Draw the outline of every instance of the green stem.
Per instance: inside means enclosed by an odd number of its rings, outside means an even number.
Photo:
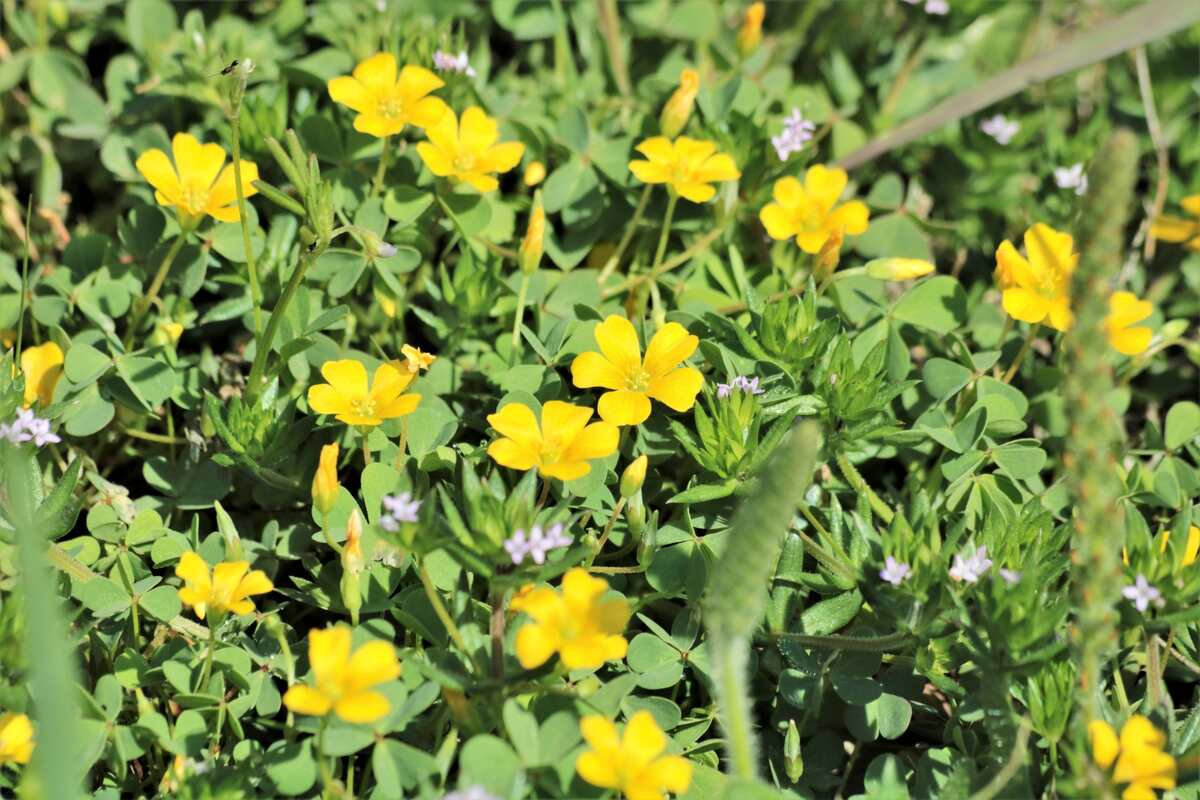
[[[626,505],[626,498],[620,497],[615,505],[607,523],[598,542],[596,549],[587,560],[585,566],[587,568],[591,568],[595,559],[603,549],[609,538],[612,528]]]
[[[1002,382],[1006,384],[1010,383],[1028,354],[1032,348],[1032,344],[1039,326],[1036,322],[1030,328],[1023,344],[1009,367],[1002,378]]]
[[[239,95],[239,107],[234,109],[230,117],[232,137],[233,168],[239,217],[252,300],[252,309],[255,338],[258,339],[262,333],[261,307],[263,298],[252,246],[241,166],[240,129],[240,92]]]
[[[170,268],[186,240],[187,235],[192,231],[190,226],[181,227],[180,232],[162,260],[145,295],[135,306],[124,342],[124,348],[128,350],[149,309],[154,303],[169,273]]]
[[[471,664],[476,667],[460,630],[445,605],[423,561],[418,561],[418,574],[426,595],[430,602],[436,615],[446,629],[452,641],[468,658]]]
[[[292,274],[282,296],[270,316],[261,342],[256,342],[256,353],[247,383],[247,399],[251,406],[261,390],[266,366],[266,361],[277,332],[287,308],[303,280],[306,272],[313,259],[308,253],[301,255],[299,263]]]
[[[493,590],[491,596],[491,604],[492,608],[489,625],[489,634],[491,641],[491,674],[493,678],[500,679],[503,675],[504,651],[505,616],[504,592]]]
[[[661,265],[666,248],[675,209],[679,196],[672,191],[669,194],[668,204],[664,216],[663,226],[661,231],[651,272],[651,274],[655,274]]]
[[[808,635],[796,633],[775,633],[772,638],[789,640],[807,647],[818,647],[828,649],[865,652],[888,652],[901,649],[915,640],[909,633],[899,632],[893,634],[869,637],[839,636],[835,635],[823,636]]]
[[[606,263],[598,277],[598,282],[602,284],[618,266],[639,225],[652,192],[653,184],[647,184],[644,189],[634,212],[633,216],[628,224],[616,250]]]
[[[703,236],[683,252],[668,259],[656,269],[648,273],[631,276],[616,286],[606,289],[602,293],[602,299],[607,299],[637,286],[647,281],[653,280],[679,266],[686,263],[695,256],[709,247],[724,231],[723,225],[718,225]]]
[[[24,251],[21,276],[20,297],[18,319],[16,334],[16,357],[19,361],[22,350],[24,321],[27,301],[28,285],[28,269],[30,257],[31,240],[30,235],[30,227],[32,207],[32,195],[28,198],[24,234]]]
[[[197,690],[202,693],[206,690],[211,677],[214,656],[217,643],[216,634],[216,622],[210,618],[208,646],[205,661],[200,682]]]
[[[386,171],[390,151],[391,137],[386,135],[383,139],[380,158],[368,200],[378,195],[381,190]]]
[[[850,461],[845,454],[839,454],[836,459],[837,464],[847,481],[855,491],[865,495],[873,510],[886,524],[890,524],[894,516],[894,512],[873,490]]]
[[[321,719],[317,740],[317,757],[322,785],[322,797],[332,797],[332,788],[333,776],[325,755],[326,745],[326,734],[328,726],[328,715],[324,715]]]
[[[515,355],[520,352],[520,332],[522,319],[525,305],[527,300],[527,296],[530,279],[530,274],[523,272],[520,283],[517,300],[517,306],[515,311],[512,332],[512,347]]]

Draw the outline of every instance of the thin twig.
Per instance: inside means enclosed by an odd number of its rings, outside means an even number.
[[[1157,181],[1153,204],[1151,208],[1149,218],[1156,219],[1161,215],[1165,204],[1169,182],[1169,169],[1168,146],[1165,140],[1156,109],[1148,63],[1144,46],[1133,51],[1139,89],[1146,119],[1149,134],[1155,149],[1156,159]],[[1156,242],[1152,232],[1148,229],[1143,249],[1144,259],[1149,262],[1154,257]]]

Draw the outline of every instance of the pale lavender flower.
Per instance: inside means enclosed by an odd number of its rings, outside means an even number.
[[[945,15],[949,13],[950,9],[949,3],[945,0],[927,0],[924,7],[925,13],[931,15]]]
[[[759,385],[759,378],[755,377],[751,379],[744,376],[738,376],[733,379],[734,386],[741,391],[754,395],[758,395],[763,394],[765,390],[761,389]]]
[[[14,445],[19,445],[32,442],[38,447],[60,442],[61,438],[51,431],[49,420],[37,417],[31,409],[19,409],[13,422],[0,424],[0,438],[8,441]]]
[[[1016,585],[1022,578],[1023,572],[1002,568],[998,571],[1007,584],[1012,585]]]
[[[483,787],[478,785],[474,785],[467,788],[452,792],[444,796],[442,800],[501,800],[489,792]]]
[[[514,565],[520,565],[527,555],[538,565],[544,564],[547,553],[555,549],[571,546],[573,539],[564,533],[564,526],[560,523],[556,523],[544,531],[540,525],[533,525],[527,535],[523,528],[516,530],[512,536],[504,542],[503,546],[508,553]]]
[[[460,51],[457,56],[438,49],[434,55],[434,63],[437,70],[445,72],[450,71],[465,74],[470,77],[475,77],[476,73],[470,65],[466,51]]]
[[[981,131],[990,136],[1002,145],[1007,145],[1016,135],[1020,129],[1020,125],[1014,120],[1010,120],[1002,114],[997,114],[985,120],[980,125]]]
[[[718,383],[717,394],[718,399],[722,399],[727,398],[731,395],[733,388],[732,384],[722,383]]]
[[[1133,603],[1139,612],[1145,612],[1151,604],[1161,608],[1163,604],[1161,592],[1147,581],[1144,575],[1138,574],[1134,584],[1122,588],[1122,595]]]
[[[994,564],[987,556],[987,547],[979,546],[972,554],[969,550],[965,557],[961,554],[955,555],[953,564],[949,572],[950,577],[955,580],[975,584],[983,574]]]
[[[412,523],[417,522],[422,501],[414,500],[410,492],[404,492],[397,495],[388,495],[381,500],[386,513],[380,520],[379,525],[387,531],[393,532],[398,531],[401,523]]]
[[[1062,189],[1073,189],[1077,195],[1081,196],[1087,192],[1088,186],[1088,179],[1082,163],[1076,163],[1068,167],[1059,167],[1054,169],[1054,177],[1056,185]]]
[[[771,141],[781,161],[786,161],[792,153],[800,151],[813,137],[816,127],[814,122],[805,120],[798,108],[793,108],[791,114],[784,119],[784,127],[780,134],[771,137]]]
[[[390,243],[382,242],[377,249],[378,256],[386,258],[395,256],[398,250],[396,246]]]
[[[909,565],[902,562],[898,562],[892,555],[885,558],[885,567],[879,573],[881,579],[895,586],[899,586],[902,581],[909,575],[911,570]]]

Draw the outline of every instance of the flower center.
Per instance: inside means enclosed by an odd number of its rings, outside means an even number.
[[[182,204],[189,213],[196,216],[203,215],[208,205],[210,193],[210,187],[200,185],[191,181],[181,183],[181,198]]]
[[[377,103],[377,112],[380,116],[391,119],[394,119],[402,116],[404,112],[404,104],[402,98],[395,94],[386,94],[379,97]]]
[[[476,163],[476,157],[469,153],[465,153],[459,152],[453,160],[453,164],[457,172],[469,172],[475,169]]]
[[[369,395],[351,400],[349,404],[351,408],[357,416],[370,418],[376,416],[376,405],[373,399]]]
[[[640,367],[627,374],[625,381],[625,388],[631,391],[643,393],[648,392],[651,379],[649,373],[643,368]]]
[[[693,182],[693,171],[690,165],[684,162],[677,162],[672,166],[671,175],[671,183],[676,184],[690,183]]]

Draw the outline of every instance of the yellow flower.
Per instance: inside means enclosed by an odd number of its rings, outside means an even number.
[[[679,85],[662,109],[660,116],[660,129],[663,135],[668,138],[674,138],[684,129],[691,115],[700,83],[699,73],[695,70],[690,68],[684,68],[680,74]]]
[[[776,181],[773,190],[774,201],[763,207],[759,216],[770,237],[779,241],[794,237],[798,246],[805,252],[811,254],[819,254],[827,241],[837,233],[856,235],[864,232],[868,229],[869,210],[862,201],[850,201],[840,205],[836,205],[848,182],[847,174],[843,169],[814,165],[807,170],[803,184],[797,178],[789,176]]]
[[[374,686],[396,679],[402,672],[393,645],[380,640],[372,641],[351,652],[351,630],[342,624],[328,629],[311,631],[309,635],[309,660],[316,686],[301,684],[290,687],[283,698],[284,704],[295,713],[325,717],[331,710],[342,720],[353,723],[372,723],[385,717],[391,710],[390,703],[382,693],[371,690]]]
[[[222,222],[239,222],[239,217],[233,164],[225,165],[226,151],[217,143],[202,144],[189,133],[177,133],[172,140],[173,163],[161,149],[153,148],[141,154],[136,162],[136,168],[155,190],[155,199],[161,205],[175,207],[178,214],[192,224],[207,214]],[[258,193],[253,184],[259,177],[256,163],[242,159],[241,168],[244,197]]]
[[[172,320],[161,320],[157,322],[154,334],[155,339],[165,344],[174,344],[178,342],[184,330],[184,326],[179,322]]]
[[[1190,526],[1182,560],[1180,566],[1188,566],[1194,563],[1200,555],[1200,527]],[[1169,545],[1170,530],[1163,530],[1159,538],[1160,546],[1160,553],[1166,553]],[[1127,552],[1123,549],[1123,561],[1127,567],[1129,563]]]
[[[1192,220],[1166,215],[1159,216],[1151,226],[1150,233],[1154,238],[1169,242],[1184,242],[1188,249],[1200,251],[1200,193],[1183,198],[1181,204],[1184,210],[1196,218]]]
[[[597,410],[601,418],[615,425],[637,425],[650,416],[652,398],[679,412],[691,409],[703,384],[703,377],[697,368],[680,366],[698,347],[699,339],[676,322],[667,323],[651,338],[643,360],[636,331],[628,319],[612,314],[607,319],[595,326],[594,335],[600,350],[580,353],[571,364],[573,385],[580,388],[602,387],[611,390],[600,397]]]
[[[0,716],[0,765],[14,763],[23,765],[29,763],[34,747],[32,725],[28,717],[24,714],[8,712]]]
[[[593,413],[592,409],[559,401],[549,401],[543,405],[540,424],[529,407],[521,403],[510,403],[487,417],[487,421],[503,437],[489,444],[487,452],[497,463],[513,469],[526,470],[536,467],[542,476],[573,481],[591,471],[590,459],[603,458],[615,452],[618,442],[618,428],[606,422],[587,424]]]
[[[539,161],[532,161],[527,166],[523,175],[523,181],[526,186],[533,187],[541,183],[546,178],[546,168],[543,162]]]
[[[634,160],[629,163],[629,169],[641,181],[648,184],[666,184],[679,195],[692,202],[702,203],[713,197],[717,191],[711,183],[738,179],[741,174],[732,158],[726,154],[718,153],[714,142],[681,136],[673,140],[660,136],[646,139],[635,148],[649,160]]]
[[[867,276],[882,280],[902,281],[915,279],[929,274],[935,271],[935,266],[930,262],[921,259],[905,258],[884,258],[870,261],[865,266]]]
[[[428,370],[437,357],[429,353],[425,353],[415,346],[405,345],[401,347],[401,352],[405,359],[405,366],[410,373],[416,374],[423,370]]]
[[[327,383],[310,387],[307,397],[310,408],[316,413],[335,415],[337,420],[351,426],[376,426],[384,421],[412,413],[417,407],[422,396],[418,394],[405,394],[404,390],[413,380],[414,374],[391,363],[381,364],[376,370],[369,388],[366,369],[361,362],[351,359],[343,359],[324,363],[320,371]]]
[[[448,111],[437,124],[425,130],[428,141],[418,143],[417,148],[420,157],[433,174],[440,177],[452,177],[469,184],[480,192],[490,192],[498,188],[498,180],[492,173],[506,173],[519,163],[524,151],[522,142],[498,142],[499,130],[496,121],[475,105],[464,110],[460,121],[452,111]]]
[[[27,408],[36,401],[44,407],[51,404],[56,386],[63,372],[64,354],[60,347],[51,341],[41,345],[27,348],[21,355],[21,370],[25,379],[23,403]]]
[[[1153,307],[1148,301],[1140,300],[1132,293],[1118,290],[1109,297],[1109,313],[1104,322],[1106,334],[1112,347],[1122,354],[1132,356],[1144,352],[1149,346],[1153,334],[1151,329],[1146,327],[1131,327],[1136,323],[1149,317],[1153,311]]]
[[[354,70],[352,76],[342,76],[328,80],[327,87],[331,99],[357,112],[353,125],[355,130],[377,137],[385,137],[399,133],[408,124],[427,129],[449,113],[449,107],[439,97],[427,95],[444,85],[443,81],[428,69],[413,65],[405,65],[397,77],[397,61],[391,53],[379,53],[360,63]]]
[[[249,563],[245,561],[216,563],[210,574],[209,565],[197,553],[190,551],[183,554],[174,572],[186,583],[178,591],[179,598],[184,604],[192,606],[198,618],[203,620],[210,609],[216,617],[229,612],[239,616],[252,613],[255,608],[250,596],[268,593],[274,589],[274,585],[262,570],[249,571]]]
[[[544,249],[545,215],[539,192],[530,216],[528,227],[519,249],[519,261],[522,271],[527,274],[534,272],[540,263]]]
[[[757,48],[761,41],[762,35],[761,27],[765,14],[765,4],[761,2],[754,2],[747,10],[740,30],[737,37],[737,46],[740,53],[744,56],[751,54]]]
[[[623,736],[619,736],[615,725],[601,715],[586,716],[580,722],[581,733],[591,749],[581,753],[576,762],[576,770],[584,781],[598,787],[622,791],[628,800],[664,800],[667,792],[679,794],[686,792],[692,777],[692,764],[682,756],[663,755],[668,740],[648,711],[640,710],[628,720]]]
[[[1071,235],[1056,230],[1042,223],[1038,223],[1026,231],[1024,240],[1027,257],[1022,257],[1010,241],[1003,241],[996,252],[996,267],[994,276],[1002,292],[1002,306],[1013,319],[1029,323],[1046,323],[1058,331],[1067,331],[1074,320],[1070,305],[1070,282],[1078,260]]]
[[[1114,784],[1127,786],[1122,795],[1123,800],[1155,800],[1155,789],[1172,789],[1176,784],[1176,763],[1174,758],[1163,750],[1166,738],[1146,717],[1134,714],[1124,725],[1119,736],[1109,724],[1100,720],[1090,721],[1088,728],[1093,760],[1101,769],[1107,770],[1116,764],[1111,776]]]
[[[602,599],[609,587],[604,579],[592,576],[581,568],[573,568],[564,575],[560,591],[548,587],[524,588],[510,603],[511,610],[528,614],[532,621],[521,627],[516,636],[517,658],[525,669],[537,668],[558,652],[563,665],[570,670],[599,668],[607,661],[624,658],[628,644],[622,635],[631,613],[628,603],[622,598]]]
[[[333,507],[339,491],[339,482],[337,472],[337,466],[339,455],[339,446],[336,442],[324,446],[321,451],[319,465],[312,482],[311,492],[313,503],[322,515],[329,514]]]
[[[629,498],[640,490],[644,482],[648,466],[648,456],[644,454],[628,464],[621,476],[620,483],[620,493],[622,497]]]

